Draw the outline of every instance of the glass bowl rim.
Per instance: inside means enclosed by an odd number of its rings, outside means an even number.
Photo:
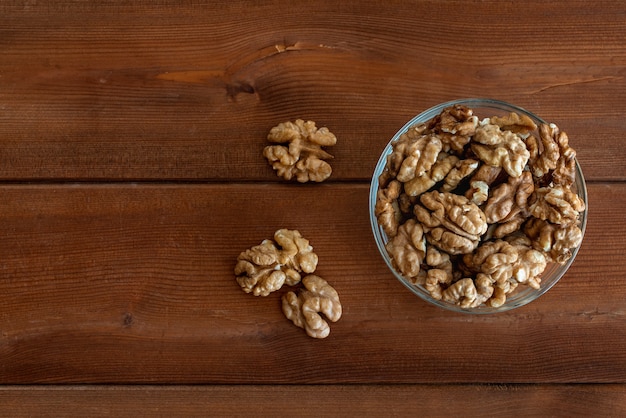
[[[546,124],[547,122],[535,114],[523,108],[501,100],[486,98],[464,98],[444,102],[431,107],[413,117],[399,129],[387,143],[380,155],[372,176],[369,193],[369,206],[370,222],[375,241],[380,254],[394,276],[408,289],[423,300],[439,307],[455,312],[473,314],[488,314],[505,312],[525,305],[537,299],[553,287],[566,273],[576,257],[583,242],[572,250],[572,256],[562,265],[550,262],[547,266],[556,271],[554,276],[549,276],[550,281],[545,281],[546,271],[542,276],[541,288],[537,290],[528,288],[516,293],[500,307],[494,308],[482,305],[474,308],[465,308],[446,302],[434,299],[427,291],[412,283],[395,269],[385,247],[386,236],[382,230],[375,215],[375,208],[379,183],[378,179],[386,164],[387,157],[392,150],[392,144],[413,125],[430,120],[445,108],[459,104],[465,105],[473,109],[490,108],[502,111],[515,112],[528,116],[536,122]],[[585,204],[585,209],[580,216],[580,227],[583,240],[586,228],[588,212],[588,201],[586,184],[583,173],[577,158],[575,158],[575,184],[576,192]]]

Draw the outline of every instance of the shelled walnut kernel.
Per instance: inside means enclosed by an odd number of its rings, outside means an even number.
[[[289,292],[282,297],[282,309],[285,316],[289,319],[297,326],[304,329],[309,336],[315,338],[324,338],[328,336],[330,332],[330,328],[327,322],[320,314],[321,312],[330,321],[335,322],[339,320],[342,314],[342,308],[337,291],[320,277],[315,275],[308,275],[301,281],[305,288],[300,290],[298,293],[293,292]]]
[[[586,210],[584,201],[571,189],[575,178],[575,150],[570,147],[567,135],[554,124],[535,124],[530,117],[516,113],[479,120],[471,108],[458,104],[445,109],[429,121],[412,126],[394,142],[385,167],[380,175],[375,214],[379,225],[388,237],[386,248],[394,267],[408,280],[423,287],[435,300],[443,300],[467,309],[481,306],[500,307],[519,285],[539,289],[543,272],[549,262],[565,263],[582,240],[581,213]]]
[[[243,252],[238,256],[235,271],[237,282],[246,293],[252,293],[256,296],[267,296],[272,292],[278,290],[285,284],[294,286],[301,281],[301,273],[311,273],[315,271],[318,262],[318,258],[308,240],[302,237],[299,231],[295,230],[280,229],[275,232],[273,240],[265,240],[260,244]]]
[[[293,122],[289,121],[281,123],[271,129],[267,137],[268,141],[274,144],[264,148],[263,154],[278,175],[287,180],[295,179],[299,182],[304,183],[309,181],[320,182],[325,180],[331,175],[332,169],[330,165],[326,160],[333,159],[332,155],[325,151],[323,147],[334,146],[337,141],[336,136],[325,127],[317,128],[315,122],[298,119]]]

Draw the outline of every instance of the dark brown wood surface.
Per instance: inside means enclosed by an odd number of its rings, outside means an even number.
[[[626,146],[626,3],[614,1],[384,1],[57,1],[10,1],[0,2],[0,412],[4,415],[44,415],[55,408],[63,415],[205,415],[284,414],[318,416],[355,413],[442,416],[519,414],[541,416],[618,416],[626,414]],[[452,313],[426,304],[408,291],[389,273],[373,242],[368,211],[369,180],[380,153],[393,134],[414,115],[440,102],[462,97],[489,97],[515,103],[557,124],[568,133],[586,178],[589,194],[589,217],[585,239],[574,265],[555,287],[532,304],[503,314],[475,316]],[[299,229],[319,254],[318,272],[339,291],[345,313],[326,340],[313,340],[286,320],[280,310],[280,292],[263,299],[243,293],[234,280],[233,268],[237,254],[269,237],[279,228]],[[324,184],[301,185],[280,181],[261,155],[268,129],[280,122],[298,118],[314,120],[337,134],[332,177]]]
[[[262,417],[290,416],[305,417],[370,416],[406,417],[415,415],[433,417],[468,416],[560,416],[586,418],[590,416],[617,417],[623,416],[626,405],[621,385],[556,385],[348,385],[334,385],[312,386],[305,385],[239,386],[168,386],[164,387],[146,386],[61,386],[49,387],[33,386],[0,388],[0,400],[5,408],[21,416],[49,416],[51,411],[58,411],[57,415],[67,416],[69,411],[81,411],[92,417],[173,416],[229,416],[244,417],[252,415]]]

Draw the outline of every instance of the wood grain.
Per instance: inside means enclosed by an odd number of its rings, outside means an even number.
[[[101,417],[164,416],[217,416],[244,417],[252,415],[260,417],[293,416],[304,417],[379,416],[402,417],[416,414],[431,417],[470,416],[509,416],[514,410],[515,416],[558,416],[579,417],[600,416],[622,416],[626,408],[626,393],[622,385],[389,385],[264,386],[246,385],[242,386],[122,386],[118,387],[106,386],[25,386],[0,388],[0,413],[7,412],[13,417],[30,416],[47,416],[53,409],[57,415]]]
[[[275,184],[205,185],[7,185],[2,187],[0,235],[0,294],[8,295],[0,312],[0,381],[4,383],[174,383],[467,383],[624,382],[626,371],[626,285],[623,280],[625,243],[620,236],[606,234],[610,230],[626,230],[626,187],[622,184],[594,184],[590,185],[590,214],[586,237],[575,264],[552,290],[531,304],[507,313],[480,317],[452,313],[426,304],[407,291],[387,270],[372,239],[367,206],[368,187],[362,183],[308,186]],[[298,228],[311,242],[320,259],[317,272],[339,291],[344,309],[343,319],[332,326],[330,338],[315,342],[282,317],[279,292],[262,299],[243,293],[234,281],[233,266],[238,254],[283,228]]]
[[[216,180],[221,181],[276,180],[261,154],[269,128],[282,121],[305,117],[330,128],[340,139],[334,150],[334,180],[367,180],[384,145],[399,128],[414,115],[442,101],[469,96],[492,97],[521,105],[568,131],[587,177],[592,180],[626,180],[623,110],[626,106],[626,2],[598,1],[583,10],[566,2],[530,1],[522,8],[500,2],[432,1],[355,2],[317,1],[312,8],[299,2],[271,0],[252,3],[224,1],[198,2],[167,1],[147,2],[4,1],[0,7],[0,180],[20,181],[51,180]]]
[[[622,416],[626,414],[626,240],[626,150],[622,139],[626,130],[626,3],[606,0],[509,2],[448,0],[332,1],[257,0],[253,1],[123,0],[119,1],[9,0],[0,2],[0,352],[0,415],[162,416],[169,415],[277,416],[386,415],[465,416]],[[518,104],[567,131],[589,185],[589,221],[584,243],[572,268],[553,289],[532,304],[500,315],[466,316],[434,308],[412,295],[389,273],[373,242],[368,215],[368,184],[380,152],[395,132],[413,116],[440,102],[463,97],[489,97]],[[263,299],[242,293],[233,278],[235,256],[283,227],[299,229],[312,243],[321,260],[317,271],[338,289],[345,313],[326,340],[314,341],[282,317],[279,292]],[[298,118],[313,120],[337,134],[331,179],[323,185],[298,185],[280,182],[261,155],[268,130],[277,123]]]

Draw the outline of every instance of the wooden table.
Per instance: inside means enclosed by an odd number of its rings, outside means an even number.
[[[351,414],[450,416],[472,415],[617,416],[626,414],[626,145],[626,3],[617,1],[314,1],[51,1],[6,1],[0,2],[0,192],[0,411],[7,415],[265,415],[319,416]],[[406,290],[389,272],[374,244],[368,213],[368,185],[378,156],[393,134],[414,115],[438,103],[462,97],[489,97],[515,103],[557,124],[568,133],[589,185],[589,221],[583,245],[572,268],[552,290],[531,304],[503,314],[475,316],[454,313],[427,304]],[[238,253],[270,237],[279,228],[299,229],[319,255],[318,272],[338,290],[345,313],[325,340],[314,340],[286,320],[280,309],[280,290],[263,299],[242,293],[232,271]],[[279,180],[262,155],[269,129],[277,123],[298,118],[313,120],[337,134],[332,177],[325,183],[303,185]]]

